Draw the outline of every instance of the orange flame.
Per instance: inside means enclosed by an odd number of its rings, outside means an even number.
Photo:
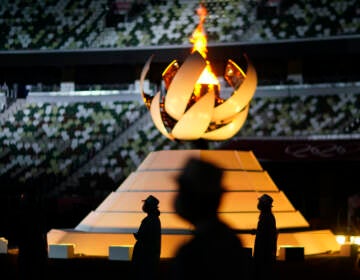
[[[190,38],[190,42],[193,43],[192,53],[196,51],[198,51],[206,60],[207,46],[207,40],[204,29],[203,25],[207,14],[207,11],[204,5],[200,4],[196,11],[200,19],[200,21],[196,28],[193,32]]]
[[[205,60],[207,56],[207,39],[203,25],[207,14],[206,8],[201,2],[200,5],[196,10],[199,17],[200,21],[190,38],[190,42],[193,43],[192,53],[198,51],[202,55]],[[197,84],[212,84],[219,85],[219,82],[216,76],[213,72],[211,68],[210,64],[208,60],[206,60],[207,64],[206,68],[204,70],[198,79]]]

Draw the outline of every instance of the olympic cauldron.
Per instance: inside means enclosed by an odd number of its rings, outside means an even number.
[[[251,99],[254,95],[257,84],[257,76],[256,71],[251,62],[245,54],[247,68],[246,73],[232,60],[228,59],[223,77],[233,90],[232,94],[227,99],[220,97],[220,83],[211,69],[210,63],[206,58],[206,37],[203,32],[202,25],[204,17],[192,35],[193,49],[181,66],[177,60],[172,61],[162,73],[164,87],[152,96],[144,92],[144,82],[150,67],[153,56],[151,56],[143,67],[140,79],[140,90],[145,104],[149,110],[154,124],[163,135],[172,140],[196,140],[201,139],[217,141],[227,140],[235,135],[241,128],[247,118]]]

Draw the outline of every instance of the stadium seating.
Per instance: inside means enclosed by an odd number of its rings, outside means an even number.
[[[27,103],[12,115],[1,123],[0,137],[3,150],[1,156],[1,176],[5,182],[24,184],[31,180],[36,180],[51,174],[52,181],[59,183],[88,161],[105,146],[115,139],[118,135],[145,112],[138,102],[115,102],[111,103],[103,102],[71,103]]]
[[[26,2],[18,0],[7,3],[0,8],[0,21],[2,28],[0,32],[0,49],[4,50],[45,49],[71,49],[139,46],[179,45],[189,43],[189,39],[199,20],[195,12],[199,1],[187,1],[175,0],[154,3],[150,0],[142,10],[134,14],[130,14],[117,21],[111,26],[106,25],[106,19],[111,11],[107,0],[92,1],[74,1],[64,0],[58,1]],[[280,9],[276,16],[259,17],[256,11],[261,1],[249,0],[243,1],[227,0],[225,1],[206,1],[208,16],[205,22],[205,27],[209,42],[217,42],[221,43],[245,41],[268,41],[282,39],[316,38],[322,36],[339,36],[354,35],[360,32],[360,23],[358,10],[354,8],[356,0],[337,1],[325,0],[320,3],[305,0],[293,2],[287,7]]]

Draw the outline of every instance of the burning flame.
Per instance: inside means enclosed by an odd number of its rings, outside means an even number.
[[[216,85],[220,86],[219,82],[216,76],[213,72],[211,68],[210,64],[208,60],[206,60],[207,54],[207,40],[205,31],[203,26],[207,13],[206,7],[200,2],[200,6],[196,9],[197,13],[200,19],[199,23],[189,39],[192,44],[193,42],[193,47],[191,53],[198,51],[201,55],[206,61],[206,67],[200,76],[196,84],[198,85],[205,84],[212,85]],[[194,94],[197,95],[197,91],[195,90]],[[198,87],[200,86],[196,86],[195,89]]]
[[[207,11],[204,5],[200,4],[200,5],[197,10],[197,13],[200,19],[199,23],[195,30],[193,32],[190,38],[190,42],[193,43],[192,53],[196,51],[197,51],[202,55],[204,59],[206,59],[207,53],[207,39],[205,33],[205,31],[203,25],[204,24],[207,13]]]

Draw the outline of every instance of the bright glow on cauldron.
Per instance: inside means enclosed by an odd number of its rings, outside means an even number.
[[[233,88],[233,92],[229,98],[225,99],[220,97],[220,83],[211,68],[210,62],[206,59],[207,55],[207,40],[203,28],[203,24],[207,13],[205,7],[201,5],[196,11],[200,18],[200,22],[190,38],[193,47],[190,54],[181,65],[175,60],[171,62],[162,74],[165,87],[165,91],[158,91],[153,97],[143,91],[144,80],[149,69],[152,57],[149,58],[142,71],[140,81],[140,89],[145,104],[150,111],[152,119],[156,127],[163,135],[172,140],[195,140],[202,139],[218,141],[231,138],[241,129],[247,117],[251,99],[255,92],[257,84],[257,77],[256,72],[251,62],[247,59],[247,69],[246,73],[234,62],[229,59],[225,69],[224,77],[228,84]]]

